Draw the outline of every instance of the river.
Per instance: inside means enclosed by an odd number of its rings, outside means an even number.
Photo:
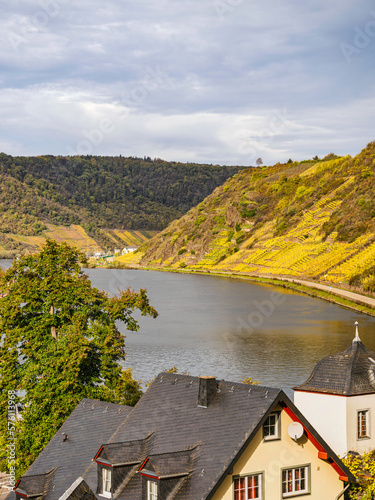
[[[220,277],[134,270],[85,269],[93,285],[114,295],[129,286],[137,291],[141,288],[147,288],[150,302],[159,312],[159,317],[155,319],[136,314],[140,327],[138,332],[127,332],[123,324],[118,326],[126,336],[126,359],[124,366],[132,368],[134,377],[142,381],[143,386],[161,371],[176,366],[179,372],[194,375],[212,375],[231,381],[241,381],[249,376],[267,386],[283,388],[289,395],[293,394],[291,388],[307,379],[316,363],[326,356],[344,350],[350,345],[355,333],[354,323],[358,320],[361,339],[369,349],[375,350],[375,318],[342,307],[317,298],[313,298],[290,290],[269,285],[254,284],[243,280]],[[2,261],[2,267],[8,267],[11,261]]]
[[[126,335],[126,349],[127,353],[125,365],[132,368],[134,377],[146,383],[162,370],[177,366],[179,372],[194,375],[212,375],[232,381],[240,381],[249,376],[265,385],[283,388],[290,396],[292,387],[306,380],[316,363],[324,357],[347,348],[354,337],[355,331],[354,323],[358,320],[361,339],[368,348],[375,350],[375,318],[342,307],[322,300],[270,285],[260,285],[231,278],[135,270],[119,270],[91,269],[86,271],[94,285],[112,294],[129,286],[134,289],[147,288],[150,302],[159,312],[159,317],[155,319],[138,316],[140,329],[135,333],[121,329]]]

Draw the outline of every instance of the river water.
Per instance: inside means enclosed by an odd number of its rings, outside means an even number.
[[[147,383],[162,370],[177,366],[179,372],[194,375],[212,375],[232,381],[240,381],[249,376],[265,385],[283,388],[291,396],[291,388],[307,379],[316,363],[326,356],[347,348],[353,340],[355,332],[354,322],[358,320],[361,339],[368,348],[375,350],[375,319],[328,302],[274,286],[253,284],[242,280],[218,277],[135,270],[117,270],[92,269],[86,270],[95,286],[114,294],[128,286],[136,290],[147,287],[150,303],[160,312],[157,319],[139,316],[140,330],[135,333],[121,329],[126,335],[126,366],[131,367],[135,378]]]
[[[354,323],[358,320],[361,339],[369,349],[375,350],[375,318],[362,314],[322,300],[270,285],[260,285],[231,278],[135,270],[85,269],[93,285],[114,295],[128,286],[137,291],[141,288],[147,288],[150,302],[159,312],[159,317],[155,319],[136,314],[140,327],[138,332],[127,332],[123,324],[118,326],[126,336],[126,359],[124,366],[133,368],[133,376],[144,384],[153,379],[160,371],[176,366],[179,372],[194,375],[212,375],[231,381],[241,381],[249,376],[265,385],[282,388],[292,397],[291,388],[307,379],[316,363],[326,356],[346,349],[354,338],[355,330]],[[1,267],[8,267],[10,263],[4,260]]]

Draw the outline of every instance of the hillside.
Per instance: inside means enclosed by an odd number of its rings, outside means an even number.
[[[208,165],[184,164],[159,160],[115,157],[55,157],[50,155],[35,157],[14,157],[0,153],[0,256],[10,256],[23,251],[31,251],[39,246],[46,238],[51,236],[72,242],[85,249],[121,247],[125,245],[139,245],[206,197],[212,190],[238,171],[240,167],[223,167]]]
[[[375,289],[375,166],[375,142],[370,144],[356,157],[337,157],[330,155],[324,160],[283,164],[252,170],[243,170],[218,188],[202,202],[141,247],[133,257],[142,265],[215,271],[225,271],[265,275],[282,275],[304,277],[323,280],[333,283],[347,283],[361,287],[365,290]]]

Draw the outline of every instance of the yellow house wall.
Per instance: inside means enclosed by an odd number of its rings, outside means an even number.
[[[263,441],[261,429],[235,464],[232,475],[227,477],[214,496],[212,500],[233,500],[234,496],[233,489],[233,476],[254,473],[263,473],[263,500],[282,500],[281,485],[282,468],[310,465],[310,494],[300,496],[313,500],[324,500],[335,499],[344,487],[344,483],[338,479],[338,475],[328,463],[318,458],[318,451],[312,443],[303,436],[296,444],[287,434],[288,425],[293,421],[283,410],[281,416],[281,440]]]

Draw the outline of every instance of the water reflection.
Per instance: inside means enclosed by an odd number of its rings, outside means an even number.
[[[127,336],[126,345],[127,355],[125,365],[133,368],[135,378],[149,381],[162,370],[176,365],[180,371],[194,375],[204,374],[235,381],[240,381],[250,376],[266,385],[283,388],[291,395],[291,388],[307,379],[316,363],[327,355],[344,350],[349,346],[355,335],[354,321],[359,321],[361,339],[369,349],[375,350],[375,319],[328,302],[299,294],[290,290],[268,285],[256,285],[245,281],[219,277],[186,275],[145,271],[92,269],[85,271],[90,275],[93,285],[114,295],[128,286],[136,290],[147,288],[151,304],[158,310],[159,316],[156,320],[139,316],[140,330],[136,333],[128,332],[121,326],[123,333]]]
[[[147,288],[151,302],[161,314],[157,320],[139,317],[141,329],[136,334],[127,333],[127,354],[126,365],[133,368],[135,377],[146,381],[152,379],[159,371],[176,365],[180,371],[195,375],[212,374],[228,380],[241,381],[246,377],[251,376],[266,385],[281,387],[291,394],[290,388],[304,381],[310,374],[316,363],[325,356],[345,349],[350,345],[355,333],[354,322],[359,320],[361,337],[368,348],[375,350],[375,319],[328,302],[269,285],[256,285],[240,280],[207,276],[196,276],[144,271],[131,271],[123,270],[117,275],[124,287]],[[89,270],[94,285],[105,289],[109,270]]]

